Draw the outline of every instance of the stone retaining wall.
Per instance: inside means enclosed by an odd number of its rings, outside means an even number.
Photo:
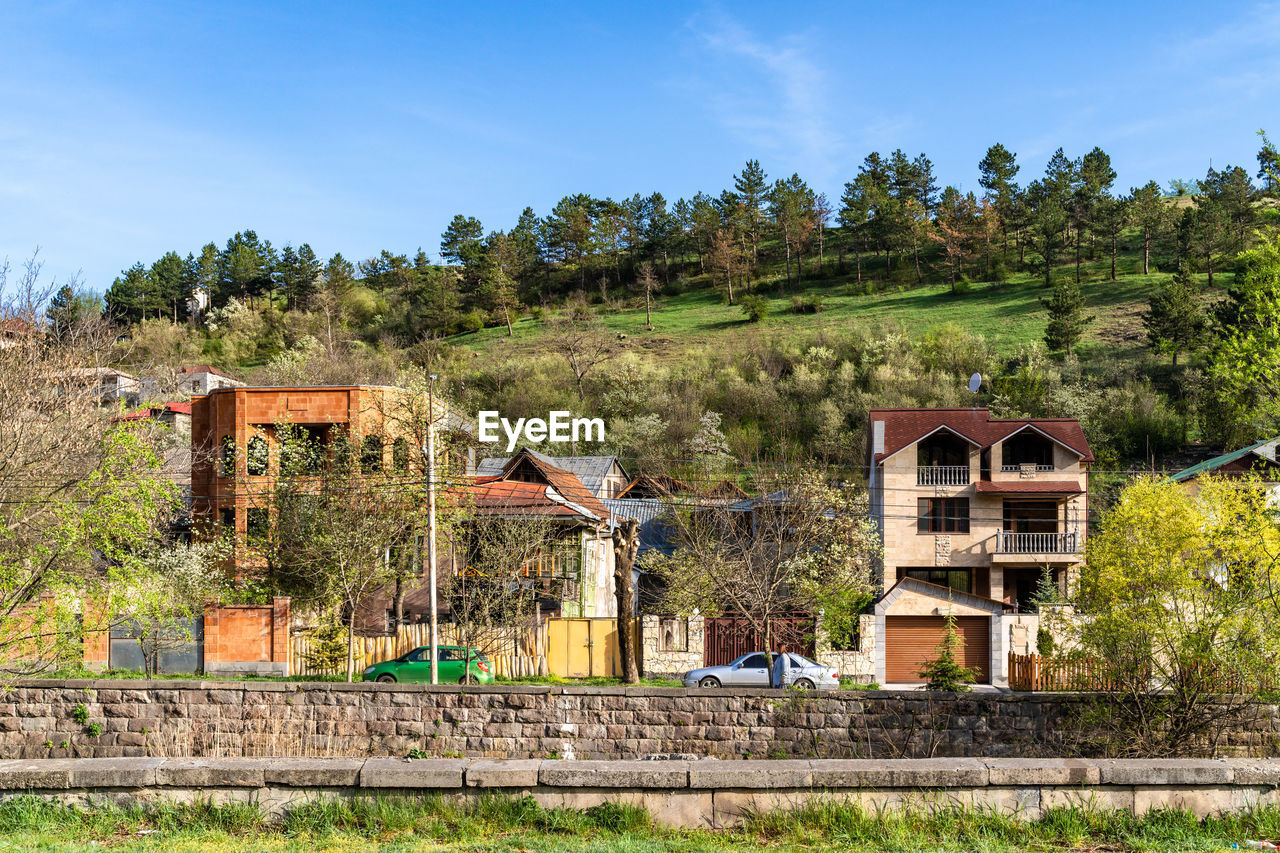
[[[953,756],[1020,757],[1065,755],[1063,736],[1087,696],[1063,694],[934,694],[916,691],[826,691],[807,694],[760,689],[687,690],[682,688],[507,686],[477,687],[322,683],[81,680],[25,682],[0,694],[0,758],[299,755],[304,756],[405,756],[411,749],[442,757],[547,758],[572,754],[580,759],[627,759],[674,753],[723,758],[883,758]],[[1280,715],[1276,706],[1263,706],[1249,725],[1223,734],[1220,754],[1271,755],[1280,739]]]
[[[1280,762],[1257,760],[1187,760],[1123,761],[983,759],[716,761],[621,761],[390,759],[188,759],[120,758],[0,761],[0,797],[27,794],[57,801],[89,805],[166,801],[255,802],[273,816],[318,796],[338,797],[439,795],[452,802],[494,793],[533,798],[544,807],[587,808],[607,801],[642,805],[663,825],[716,828],[738,824],[748,814],[798,807],[815,800],[856,803],[869,811],[964,805],[1033,820],[1055,805],[1147,812],[1152,809],[1179,808],[1203,815],[1280,805]]]

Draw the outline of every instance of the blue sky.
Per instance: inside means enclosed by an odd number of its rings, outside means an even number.
[[[0,2],[0,255],[16,266],[39,245],[47,274],[63,279],[81,269],[87,286],[102,291],[123,267],[253,228],[276,244],[310,242],[318,253],[360,259],[382,250],[438,252],[439,234],[455,212],[478,216],[488,228],[509,227],[526,204],[542,214],[569,192],[620,197],[660,189],[668,198],[724,188],[746,158],[758,158],[772,177],[798,172],[834,199],[870,150],[927,152],[942,182],[977,190],[976,162],[995,140],[1017,152],[1025,179],[1036,175],[1058,145],[1075,157],[1098,144],[1111,154],[1122,186],[1202,175],[1209,165],[1242,164],[1253,174],[1260,126],[1280,137],[1280,5],[1251,3],[859,4],[701,3],[110,3]]]

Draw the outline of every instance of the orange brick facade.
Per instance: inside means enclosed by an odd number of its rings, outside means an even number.
[[[225,606],[210,603],[204,611],[204,671],[209,674],[249,674],[286,676],[290,674],[290,614],[289,597],[275,597],[270,605]]]
[[[355,450],[366,436],[375,435],[382,439],[382,463],[385,471],[406,470],[422,473],[428,403],[426,395],[386,386],[354,386],[346,387],[243,387],[218,389],[192,399],[192,517],[196,527],[234,526],[237,544],[234,569],[239,575],[258,566],[258,559],[246,545],[251,512],[269,512],[277,456],[276,427],[281,423],[310,430],[325,444],[345,435]],[[367,634],[385,633],[391,596],[383,590],[361,603],[358,609],[358,631]],[[404,613],[409,622],[428,619],[429,592],[422,583],[404,595]],[[248,448],[251,440],[259,436],[266,441],[270,454],[266,473],[250,473]],[[223,442],[235,443],[234,472],[223,466],[222,457]],[[436,419],[443,417],[446,405],[436,400]],[[396,460],[397,439],[408,458]],[[447,565],[447,557],[441,553],[439,563]]]

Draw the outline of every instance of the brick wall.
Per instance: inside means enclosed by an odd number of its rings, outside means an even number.
[[[234,606],[209,604],[204,613],[204,671],[209,674],[246,674],[286,676],[290,674],[289,597],[275,597],[271,605],[260,606],[256,605]]]
[[[633,758],[657,754],[685,753],[724,758],[886,758],[939,756],[1028,757],[1063,754],[1074,716],[1090,697],[1062,694],[937,694],[884,691],[836,691],[796,695],[767,690],[651,688],[497,686],[465,688],[416,685],[102,681],[26,681],[0,696],[0,758],[159,756],[403,756],[414,748],[436,756],[540,758],[572,752],[578,758]],[[1275,754],[1280,740],[1280,706],[1264,706],[1250,724],[1224,732],[1220,751],[1238,756]],[[75,720],[76,705],[85,704],[90,723]]]

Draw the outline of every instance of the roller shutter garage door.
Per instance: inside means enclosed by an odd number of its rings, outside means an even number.
[[[886,681],[890,683],[923,683],[918,673],[925,662],[935,657],[937,648],[942,641],[946,630],[946,619],[940,616],[886,616],[885,637]],[[990,617],[978,616],[958,616],[955,620],[957,630],[964,642],[961,654],[961,665],[974,668],[980,672],[978,683],[990,683]]]

